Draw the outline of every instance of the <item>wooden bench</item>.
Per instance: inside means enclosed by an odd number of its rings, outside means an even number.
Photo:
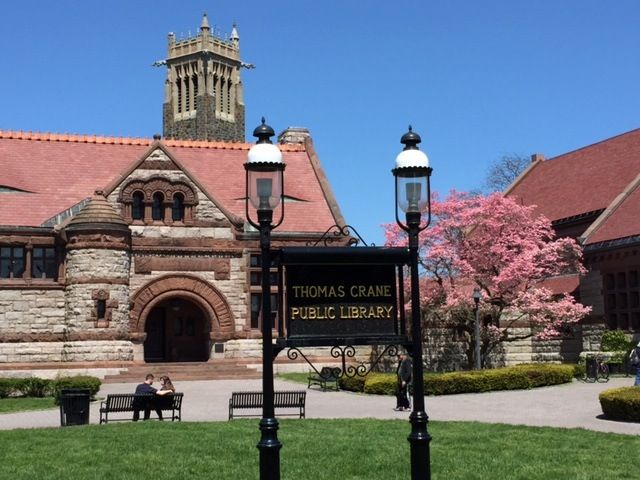
[[[104,423],[108,423],[110,413],[132,413],[136,410],[140,411],[146,408],[154,411],[158,410],[171,412],[171,421],[181,421],[181,409],[183,393],[175,393],[161,396],[150,394],[108,394],[106,400],[101,402],[100,413],[100,424]],[[133,420],[130,416],[129,418],[122,418],[112,419],[112,421],[116,421]]]
[[[319,374],[314,371],[309,373],[308,378],[308,389],[313,385],[319,385],[323,391],[327,391],[327,383],[335,385],[335,391],[339,390],[339,383],[338,383],[341,371],[341,369],[337,367],[323,367]]]
[[[262,409],[263,405],[263,393],[259,391],[246,391],[244,392],[232,392],[232,396],[229,400],[229,421],[235,417],[243,417],[260,416],[261,412],[246,413],[241,415],[234,414],[234,409]],[[281,415],[299,415],[299,418],[305,418],[305,411],[306,391],[276,391],[274,394],[274,409],[293,408],[299,409],[297,413],[281,413]]]

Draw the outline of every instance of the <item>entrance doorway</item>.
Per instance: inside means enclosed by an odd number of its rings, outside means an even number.
[[[185,362],[208,361],[210,349],[210,323],[200,308],[195,303],[182,298],[176,297],[164,301],[153,308],[148,315],[145,325],[146,338],[144,344],[144,357],[146,362]]]

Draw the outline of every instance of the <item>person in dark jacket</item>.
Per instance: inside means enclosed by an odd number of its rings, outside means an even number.
[[[401,411],[408,410],[410,406],[408,395],[408,388],[412,378],[412,361],[405,353],[401,353],[396,373],[397,375],[396,400],[396,411]]]
[[[145,376],[145,381],[136,387],[135,394],[140,395],[146,394],[151,395],[165,395],[173,392],[170,390],[158,390],[152,386],[154,379],[154,375],[149,373]],[[154,404],[153,400],[143,398],[134,400],[134,408],[133,421],[139,421],[140,410],[144,410],[144,420],[148,420],[150,417],[150,412]],[[160,412],[160,420],[162,418]]]
[[[632,350],[629,357],[631,365],[636,368],[636,375],[635,379],[634,386],[640,386],[640,343],[638,343],[636,347]]]

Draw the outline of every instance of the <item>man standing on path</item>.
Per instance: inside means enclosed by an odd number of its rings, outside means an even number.
[[[396,406],[395,411],[401,411],[408,410],[410,407],[408,396],[408,388],[412,375],[412,363],[410,358],[404,352],[400,354],[400,360],[397,369]]]
[[[629,357],[630,363],[636,370],[636,376],[634,386],[640,386],[640,341],[635,348],[632,350]]]

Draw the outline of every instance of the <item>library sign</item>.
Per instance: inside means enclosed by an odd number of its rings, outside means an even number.
[[[399,336],[398,299],[398,266],[405,259],[403,249],[383,249],[387,253],[391,250],[395,255],[379,256],[380,249],[372,248],[346,248],[321,249],[299,256],[297,249],[286,249],[283,261],[286,287],[285,315],[287,327],[287,338],[316,340],[317,345],[321,339],[331,340],[346,339],[358,344],[358,339],[392,337]]]

